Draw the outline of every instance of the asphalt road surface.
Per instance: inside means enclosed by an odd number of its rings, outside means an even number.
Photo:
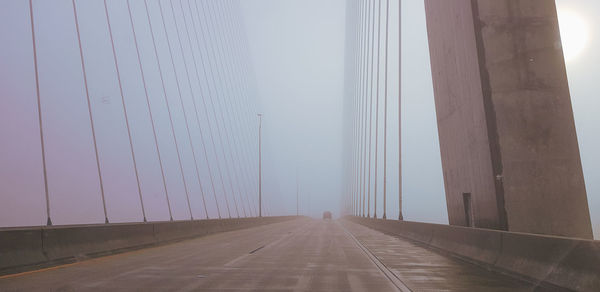
[[[114,255],[36,271],[0,277],[0,291],[378,291],[532,291],[533,287],[507,277],[487,271],[453,258],[442,255],[418,245],[370,229],[344,220],[321,220],[305,218],[253,228],[217,234],[167,245]]]

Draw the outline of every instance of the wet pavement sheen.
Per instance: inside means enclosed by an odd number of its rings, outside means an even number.
[[[390,278],[391,272],[413,291],[532,291],[528,285],[453,258],[442,255],[407,241],[381,233],[351,222],[336,220],[320,220],[304,218],[291,221],[213,235],[157,247],[110,256],[18,275],[0,277],[0,291],[383,291],[400,291]],[[388,268],[388,275],[381,269],[382,263]],[[376,256],[376,261],[369,253]]]
[[[459,259],[435,252],[417,243],[387,235],[355,223],[344,221],[343,225],[373,254],[404,283],[413,291],[533,291],[534,287],[530,284],[522,282],[463,261]]]

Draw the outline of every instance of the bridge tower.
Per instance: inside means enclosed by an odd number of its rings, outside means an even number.
[[[585,187],[558,24],[555,0],[425,0],[435,99],[448,212],[450,224],[532,233],[577,237],[592,239],[592,231]]]

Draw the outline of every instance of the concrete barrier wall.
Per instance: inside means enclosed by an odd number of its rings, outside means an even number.
[[[550,288],[562,288],[579,291],[600,291],[600,241],[596,241],[552,236],[509,232],[493,230],[404,221],[372,219],[356,217],[346,217],[348,220],[391,235],[409,239],[495,271],[507,274]]]
[[[134,247],[151,245],[157,242],[153,234],[154,224],[121,224],[117,225],[99,225],[60,227],[42,229],[42,239],[43,251],[46,255],[49,261],[53,261],[70,258],[79,258],[111,251],[119,250]]]
[[[4,230],[0,235],[0,271],[4,268],[12,266],[16,266],[20,263],[40,263],[48,260],[43,248],[43,243],[42,238],[43,234],[41,229],[28,228],[24,229]]]
[[[115,224],[83,225],[19,228],[10,228],[0,229],[0,275],[14,273],[64,263],[73,262],[82,258],[93,257],[156,245],[216,233],[236,230],[285,221],[298,218],[294,216],[286,216],[282,217],[245,218],[235,219],[218,219],[187,221]]]

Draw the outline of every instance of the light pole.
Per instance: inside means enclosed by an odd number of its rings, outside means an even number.
[[[262,141],[261,137],[262,125],[262,114],[258,113],[259,121],[259,154],[258,152],[259,158],[259,209],[259,217],[262,217],[262,150]]]
[[[299,216],[299,187],[298,172],[298,168],[296,168],[296,197],[297,209],[296,216]]]

